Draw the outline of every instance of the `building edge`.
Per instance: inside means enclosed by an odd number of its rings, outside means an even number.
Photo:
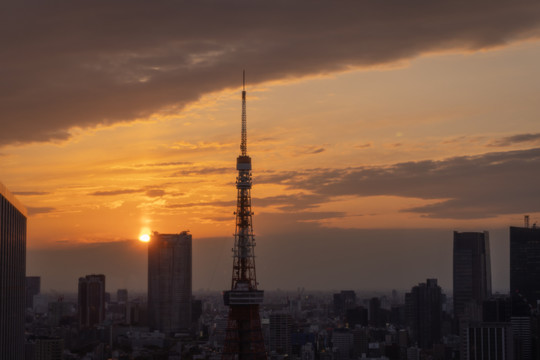
[[[26,217],[28,217],[28,212],[26,208],[7,188],[1,181],[0,184],[0,195],[1,195],[5,198],[20,212]]]

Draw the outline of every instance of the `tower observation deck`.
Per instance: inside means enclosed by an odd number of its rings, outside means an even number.
[[[243,76],[242,105],[242,127],[240,148],[241,152],[237,159],[237,167],[238,175],[236,179],[237,196],[236,223],[236,230],[234,236],[232,281],[230,290],[224,292],[224,304],[230,307],[223,351],[222,360],[266,360],[267,356],[264,346],[264,340],[262,334],[259,307],[263,300],[263,291],[257,289],[254,249],[255,245],[252,223],[251,198],[252,177],[251,170],[251,159],[247,154],[247,129],[246,106],[245,75],[244,71]]]

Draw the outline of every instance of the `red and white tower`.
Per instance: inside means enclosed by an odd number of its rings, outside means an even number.
[[[224,303],[230,307],[223,352],[221,360],[266,360],[267,356],[264,345],[264,340],[262,334],[259,307],[263,300],[263,291],[257,289],[254,249],[255,245],[252,224],[251,197],[252,178],[251,169],[251,159],[247,154],[246,105],[245,76],[245,70],[243,76],[242,107],[242,118],[241,153],[237,159],[237,165],[238,175],[236,180],[237,196],[236,224],[235,239],[233,251],[233,268],[231,290],[224,292]]]

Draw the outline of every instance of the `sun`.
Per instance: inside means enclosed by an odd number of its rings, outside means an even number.
[[[147,234],[142,234],[141,236],[140,234],[139,240],[143,242],[149,242],[150,240],[150,236]]]

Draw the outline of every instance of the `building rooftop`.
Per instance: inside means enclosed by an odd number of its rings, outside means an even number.
[[[25,206],[9,191],[5,185],[0,182],[0,195],[1,195],[5,198],[12,204],[26,217],[27,215],[27,210]]]

